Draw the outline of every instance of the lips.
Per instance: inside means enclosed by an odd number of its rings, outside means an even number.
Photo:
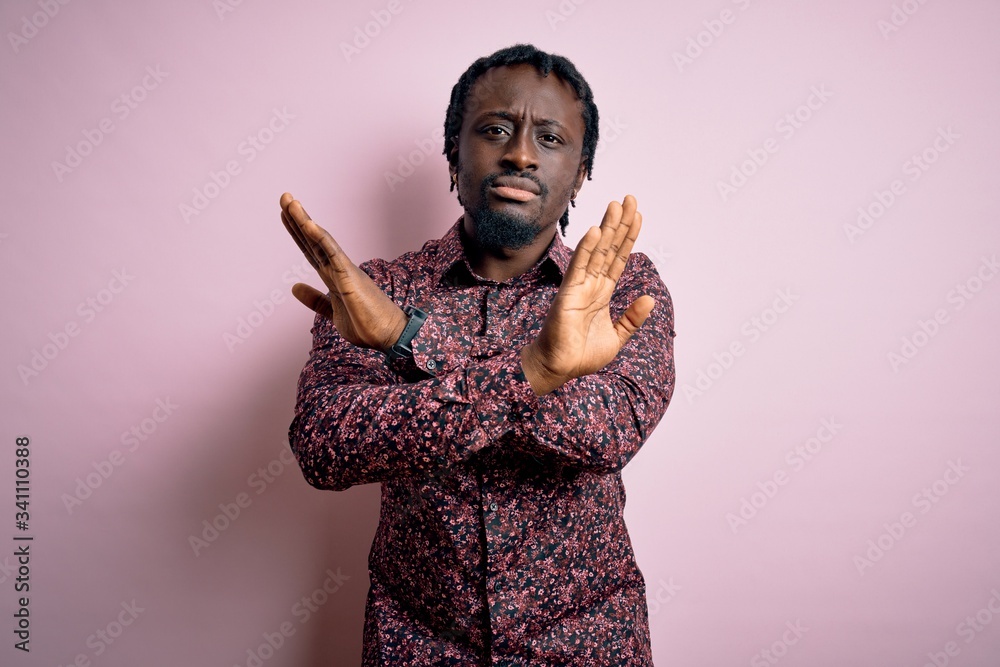
[[[495,180],[491,188],[499,197],[517,201],[525,202],[535,198],[540,194],[540,190],[537,184],[530,179],[514,177],[500,177]]]

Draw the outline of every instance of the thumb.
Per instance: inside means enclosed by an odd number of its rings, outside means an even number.
[[[295,283],[291,290],[296,299],[315,312],[322,315],[328,319],[332,319],[332,305],[330,299],[327,295],[304,283]]]
[[[616,332],[619,336],[621,346],[624,346],[631,337],[642,325],[645,321],[655,305],[655,299],[649,295],[643,295],[633,302],[614,325]]]

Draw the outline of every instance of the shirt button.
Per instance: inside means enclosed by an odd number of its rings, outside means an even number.
[[[489,505],[489,509],[492,511],[496,511],[498,508],[498,506],[496,502],[491,502]]]
[[[428,359],[425,365],[428,370],[434,370],[437,365],[434,359]]]

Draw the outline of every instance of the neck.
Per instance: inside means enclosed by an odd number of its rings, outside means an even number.
[[[484,279],[501,282],[520,275],[531,269],[546,252],[556,233],[556,224],[551,224],[543,228],[532,242],[526,246],[515,249],[506,248],[494,249],[483,248],[475,237],[474,226],[467,213],[461,226],[461,237],[470,266],[475,273]]]

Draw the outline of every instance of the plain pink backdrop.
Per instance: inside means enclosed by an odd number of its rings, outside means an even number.
[[[1000,665],[1000,487],[998,439],[1000,280],[996,279],[1000,81],[1000,6],[991,0],[765,1],[424,3],[403,0],[342,3],[209,0],[182,3],[15,0],[0,7],[2,108],[2,427],[0,609],[14,627],[14,437],[31,437],[31,653],[16,651],[9,630],[0,651],[3,665],[68,665],[81,654],[95,665],[243,665],[283,623],[294,631],[262,663],[269,666],[355,665],[359,663],[369,547],[379,515],[377,484],[337,493],[314,491],[283,457],[297,378],[309,350],[312,314],[289,296],[292,282],[320,284],[279,222],[278,196],[290,190],[358,262],[374,256],[392,258],[442,234],[459,215],[439,140],[450,88],[473,59],[521,40],[572,58],[596,92],[603,140],[593,173],[571,213],[571,247],[611,201],[634,193],[646,221],[636,248],[653,258],[675,301],[677,389],[665,418],[623,474],[628,492],[626,517],[647,586],[656,665],[922,666],[932,659],[964,667]],[[307,619],[296,603],[323,587],[329,569],[338,579]],[[208,521],[225,528],[198,550],[191,545]],[[232,521],[221,513],[241,496],[249,502]],[[858,226],[859,206],[876,214]]]

